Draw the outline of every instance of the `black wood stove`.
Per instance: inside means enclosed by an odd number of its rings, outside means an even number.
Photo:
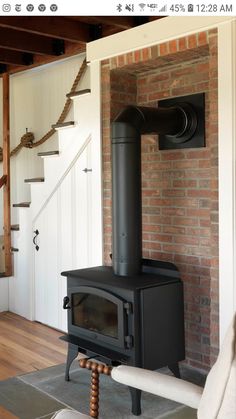
[[[68,309],[68,335],[61,337],[69,343],[66,370],[66,380],[69,380],[69,370],[72,362],[80,351],[92,357],[99,355],[100,359],[111,365],[125,364],[150,369],[156,369],[167,365],[177,377],[179,376],[178,361],[184,359],[183,296],[182,284],[177,270],[172,264],[149,260],[144,260],[141,273],[135,276],[120,277],[114,274],[111,267],[102,266],[65,272],[61,273],[68,277],[68,295],[64,302],[64,308]],[[130,389],[132,398],[132,410],[134,414],[140,414],[140,394],[138,390]]]
[[[67,277],[68,294],[64,299],[64,308],[68,310],[68,334],[62,337],[68,344],[68,353],[66,369],[66,380],[69,380],[70,365],[80,351],[91,357],[98,357],[110,365],[124,364],[151,369],[168,366],[175,375],[179,376],[178,362],[185,358],[184,340],[183,287],[178,270],[172,263],[142,259],[141,186],[141,133],[148,132],[168,133],[183,132],[183,126],[186,126],[187,110],[179,107],[175,110],[172,108],[165,111],[157,109],[130,107],[121,114],[112,125],[112,166],[113,230],[112,267],[102,266],[63,272],[62,275]],[[140,402],[141,392],[130,387],[133,414],[137,415],[141,413]]]

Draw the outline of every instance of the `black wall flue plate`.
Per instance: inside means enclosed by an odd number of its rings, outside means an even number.
[[[159,135],[159,150],[173,149],[196,148],[205,147],[205,93],[199,93],[191,95],[178,97],[162,100],[158,102],[158,107],[168,108],[169,107],[181,106],[181,103],[188,103],[194,110],[196,114],[197,120],[197,125],[196,129],[191,138],[184,142],[177,142],[174,136],[164,135]]]

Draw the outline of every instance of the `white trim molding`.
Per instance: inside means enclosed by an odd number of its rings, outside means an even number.
[[[100,61],[109,58],[132,51],[175,39],[212,28],[218,27],[222,24],[229,23],[235,19],[234,17],[208,17],[196,16],[192,17],[188,16],[182,17],[171,16],[166,18],[151,22],[114,35],[91,42],[87,44],[87,51],[86,56],[88,61],[92,62],[97,60]]]
[[[235,164],[236,157],[235,153],[236,119],[235,111],[236,93],[236,60],[235,56],[236,42],[236,17],[175,17],[171,16],[118,34],[92,42],[87,45],[87,60],[93,63],[121,54],[164,42],[213,28],[218,28],[218,56],[219,102],[219,275],[220,337],[221,342],[236,307],[235,248],[236,241],[235,218],[236,204],[235,200],[236,194],[236,182],[235,178],[236,170]]]
[[[235,253],[236,233],[235,229],[236,193],[235,165],[236,121],[235,103],[236,99],[236,57],[235,53],[236,43],[236,20],[226,23],[218,28],[218,93],[219,115],[219,290],[220,340],[221,342],[234,311],[236,311],[236,288],[235,265]]]

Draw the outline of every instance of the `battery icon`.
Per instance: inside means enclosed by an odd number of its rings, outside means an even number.
[[[193,12],[194,10],[194,5],[193,4],[189,4],[188,7],[188,12]]]

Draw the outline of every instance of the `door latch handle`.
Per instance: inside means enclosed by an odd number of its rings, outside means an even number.
[[[82,170],[86,173],[89,172],[92,172],[92,169],[85,168],[85,169]]]
[[[33,238],[33,243],[35,246],[36,251],[40,250],[39,249],[39,247],[37,243],[37,237],[39,234],[39,232],[37,228],[34,232],[35,236]]]

